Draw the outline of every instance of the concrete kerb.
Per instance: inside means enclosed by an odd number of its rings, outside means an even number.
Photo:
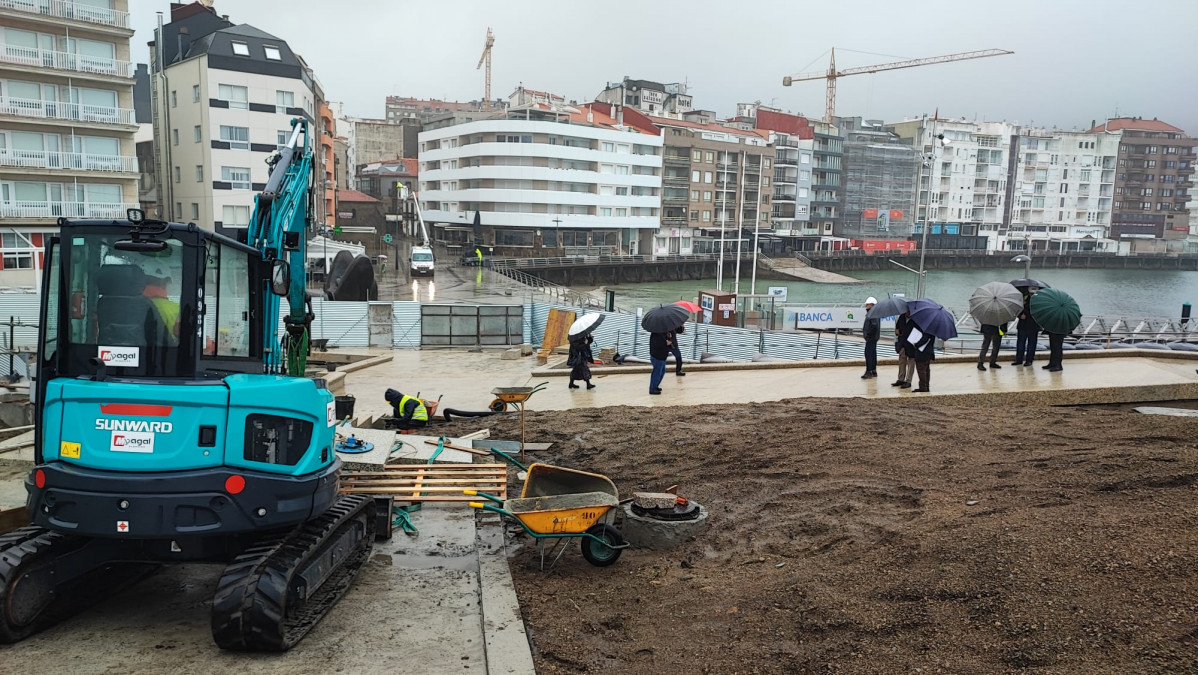
[[[504,529],[501,518],[496,514],[480,511],[476,523],[476,549],[478,557],[481,614],[488,674],[536,675],[529,642],[507,559]]]
[[[706,371],[774,370],[781,369],[848,367],[864,367],[864,359],[813,359],[801,361],[772,362],[701,363],[684,360],[685,370]],[[1198,361],[1198,352],[1128,348],[1112,349],[1067,351],[1063,353],[1064,360],[1114,358],[1139,356],[1151,358]],[[624,373],[648,373],[652,371],[652,365],[638,363],[633,365],[611,366],[592,366],[591,371],[594,376]],[[570,369],[564,359],[533,370],[530,374],[535,377],[552,377],[569,376]],[[977,353],[959,354],[938,354],[934,363],[971,363],[977,360]],[[879,357],[878,366],[895,366],[899,363],[897,357]],[[1047,350],[1037,350],[1039,360],[1047,359]],[[1012,358],[1009,352],[1000,352],[1000,359]]]

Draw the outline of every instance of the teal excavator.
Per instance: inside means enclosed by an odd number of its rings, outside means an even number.
[[[369,498],[339,494],[340,461],[334,451],[335,399],[322,382],[305,376],[311,310],[305,283],[305,238],[313,200],[312,144],[307,120],[294,119],[288,145],[271,156],[269,181],[258,195],[244,242],[189,225],[149,220],[133,209],[126,220],[59,220],[60,232],[46,244],[35,399],[35,465],[25,481],[31,525],[0,537],[0,642],[16,642],[135,582],[162,564],[207,562],[225,565],[212,602],[211,633],[221,649],[278,652],[294,646],[345,593],[368,557],[374,536],[389,536],[390,508]],[[289,307],[280,322],[282,299]]]

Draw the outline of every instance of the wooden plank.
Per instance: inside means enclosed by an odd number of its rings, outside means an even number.
[[[0,510],[0,534],[4,534],[29,524],[26,511],[24,506],[5,510]]]
[[[546,358],[552,353],[553,349],[567,342],[569,328],[576,318],[575,312],[566,310],[551,309],[547,318],[542,345],[537,356]]]
[[[462,451],[480,456],[487,456],[491,454],[487,451],[477,450],[471,447],[467,447],[445,442],[444,447],[447,448]],[[435,446],[439,444],[438,440],[425,440],[426,444]]]
[[[474,479],[470,480],[429,480],[420,484],[468,488],[473,486],[484,485],[496,486],[502,484],[506,484],[507,480],[497,479]],[[367,481],[357,481],[350,483],[342,482],[342,489],[347,490],[372,487],[405,487],[414,488],[419,485],[414,481],[402,481],[371,480]]]
[[[342,488],[342,492],[355,494],[412,493],[416,496],[415,492],[462,494],[463,489],[471,489],[471,486],[388,486],[375,487],[364,485],[351,488]],[[493,491],[485,488],[478,491],[491,493]]]
[[[462,464],[446,463],[448,464],[389,464],[382,467],[388,471],[413,471],[420,467],[437,471],[466,471],[489,470],[499,470],[507,468],[508,464],[496,463]]]
[[[463,440],[469,440],[484,439],[489,438],[490,432],[488,428],[485,428],[459,437]]]

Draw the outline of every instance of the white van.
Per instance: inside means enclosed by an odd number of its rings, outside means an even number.
[[[434,262],[433,253],[431,247],[425,246],[413,246],[411,250],[410,261],[410,270],[412,275],[421,275],[434,276]]]

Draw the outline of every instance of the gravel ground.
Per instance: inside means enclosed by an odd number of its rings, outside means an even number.
[[[604,473],[614,479],[622,494],[671,486],[710,509],[709,530],[679,548],[661,552],[628,550],[611,568],[592,568],[573,546],[550,572],[541,572],[529,544],[510,561],[539,672],[881,673],[912,672],[980,673],[987,672],[1118,673],[1198,672],[1198,419],[1143,416],[1125,409],[1069,408],[990,409],[909,401],[797,399],[748,407],[607,408],[528,413],[528,440],[555,442],[538,460]],[[456,435],[487,425],[495,438],[519,438],[519,417],[511,415],[444,426]]]

